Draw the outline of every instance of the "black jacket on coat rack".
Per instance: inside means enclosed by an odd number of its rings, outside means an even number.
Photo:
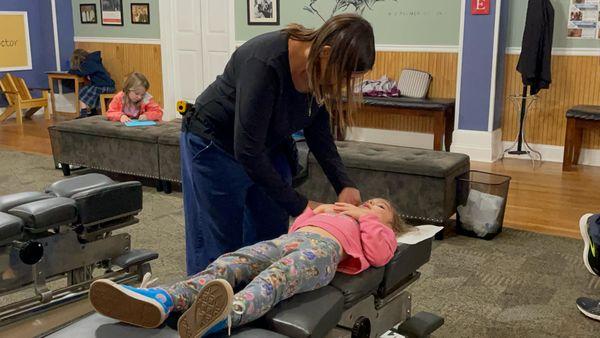
[[[551,58],[553,38],[554,20],[554,8],[549,0],[529,0],[527,12],[521,52],[517,68],[517,70],[521,73],[524,86],[530,86],[530,94],[533,95],[539,92],[540,89],[545,89],[549,88],[551,81]]]

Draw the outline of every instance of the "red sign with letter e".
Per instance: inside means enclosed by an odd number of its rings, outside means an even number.
[[[489,15],[490,13],[490,4],[491,0],[471,0],[471,14],[474,15]]]

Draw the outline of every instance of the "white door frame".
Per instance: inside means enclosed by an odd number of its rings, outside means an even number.
[[[162,70],[164,105],[164,120],[171,120],[180,117],[175,108],[177,100],[179,100],[175,91],[174,76],[175,75],[174,68],[172,29],[174,20],[172,10],[171,1],[178,1],[176,0],[160,0],[159,5],[160,33],[161,48]],[[229,50],[231,54],[235,48],[235,15],[234,0],[223,0],[228,2],[229,9],[228,13],[229,25]],[[205,0],[196,0],[200,2]]]

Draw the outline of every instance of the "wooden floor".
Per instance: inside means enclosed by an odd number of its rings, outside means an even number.
[[[575,171],[566,173],[562,172],[560,163],[546,162],[533,169],[530,160],[507,159],[494,163],[472,162],[471,167],[474,169],[512,176],[504,225],[507,227],[555,235],[579,238],[578,221],[581,215],[590,212],[600,212],[600,167],[581,166]],[[20,128],[15,125],[14,119],[10,119],[0,124],[0,148],[43,154],[51,154],[51,149],[47,127],[56,122],[52,120],[46,121],[42,117],[35,116],[33,120],[24,120],[24,125]]]

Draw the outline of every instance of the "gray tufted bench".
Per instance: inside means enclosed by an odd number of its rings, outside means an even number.
[[[107,121],[103,116],[93,116],[93,117],[62,122],[48,128],[54,157],[55,163],[61,163],[63,171],[66,176],[70,174],[68,164],[77,165],[100,170],[156,179],[162,189],[162,181],[160,167],[160,156],[158,144],[159,138],[167,133],[171,132],[178,135],[180,124],[175,121],[171,122],[162,122],[155,126],[133,127],[128,127],[118,122]]]
[[[381,197],[391,200],[403,218],[415,223],[444,224],[456,212],[456,177],[470,170],[470,164],[468,155],[421,149],[357,142],[337,142],[338,149],[351,177],[360,189],[364,199],[374,197]],[[307,181],[300,189],[309,199],[320,201],[334,201],[336,195],[315,159],[309,155],[308,163],[309,177]]]
[[[577,165],[580,157],[584,129],[600,129],[600,106],[580,105],[569,109],[566,114],[567,123],[564,146],[563,167],[563,171],[568,171],[573,169],[573,165]]]

